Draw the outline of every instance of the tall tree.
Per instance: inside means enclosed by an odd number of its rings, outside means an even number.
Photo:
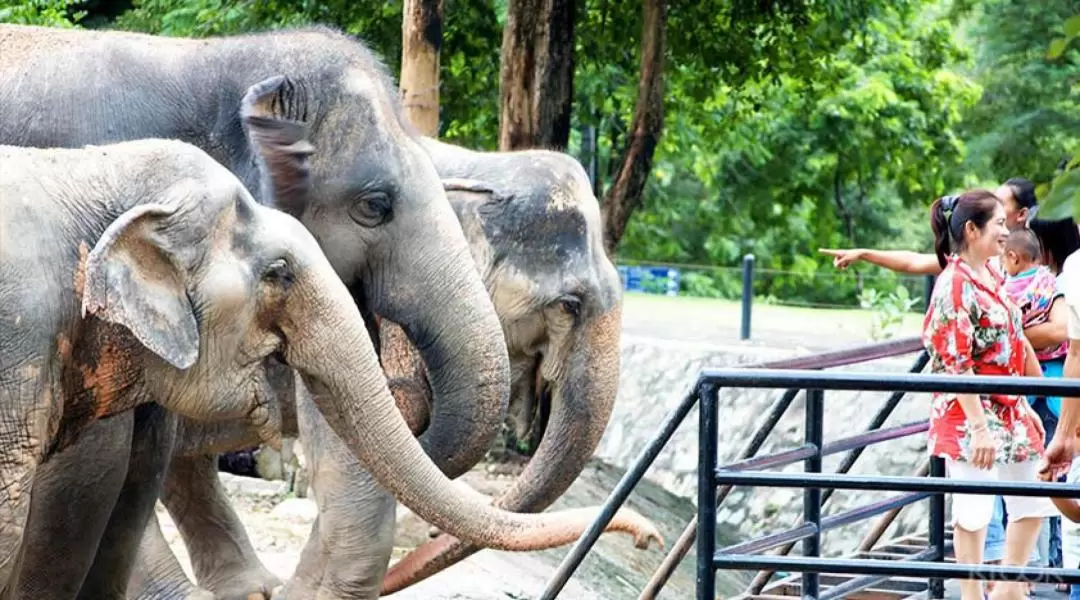
[[[666,31],[666,9],[664,0],[644,0],[638,92],[634,116],[626,136],[626,143],[622,161],[601,206],[604,225],[604,245],[609,255],[613,256],[633,211],[641,205],[643,194],[663,127],[664,107],[664,81],[663,74]]]
[[[500,126],[499,149],[505,151],[536,147],[565,150],[569,142],[574,71],[574,28],[577,4],[575,0],[509,0],[502,42],[500,80]]]
[[[406,117],[424,135],[437,137],[439,129],[439,83],[440,51],[442,40],[443,0],[405,0],[402,24],[402,55],[400,75],[400,86]]]

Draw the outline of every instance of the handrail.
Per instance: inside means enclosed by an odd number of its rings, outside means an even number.
[[[700,445],[698,475],[698,498],[697,599],[714,599],[717,568],[774,570],[781,569],[802,573],[801,594],[803,598],[837,598],[891,576],[920,576],[928,578],[929,598],[944,598],[944,578],[1020,579],[1080,583],[1080,569],[1055,569],[957,564],[945,563],[944,493],[953,493],[1080,498],[1080,485],[1045,482],[970,481],[944,478],[944,460],[933,456],[929,462],[929,478],[862,475],[856,477],[820,472],[822,451],[805,457],[803,474],[752,470],[743,465],[719,467],[716,454],[719,424],[717,411],[720,386],[731,388],[781,389],[796,386],[808,389],[803,448],[827,449],[823,441],[824,395],[825,390],[1014,394],[1080,397],[1080,380],[1025,377],[926,375],[790,370],[763,370],[717,369],[704,372],[698,380]],[[865,516],[889,512],[928,496],[930,501],[930,547],[915,560],[824,559],[820,555],[820,534],[831,525],[854,522]],[[716,514],[715,490],[719,484],[802,488],[804,492],[803,523],[796,529],[769,535],[717,551],[715,538]],[[880,490],[909,492],[903,496],[851,510],[840,515],[821,518],[822,489]],[[821,572],[865,575],[822,593],[818,582]],[[757,554],[765,547],[802,541],[804,557]],[[775,463],[775,457],[789,458],[791,450],[756,459],[755,466]],[[891,429],[915,432],[913,425]]]
[[[921,341],[917,336],[894,341],[832,352],[818,356],[816,361],[789,361],[786,367],[776,366],[777,360],[761,364],[756,368],[826,368],[850,365],[864,361],[896,356],[921,349]],[[637,600],[654,600],[689,551],[696,539],[698,521],[695,515],[649,580]],[[755,456],[799,392],[800,388],[791,388],[774,405],[766,420],[759,428],[740,455],[743,461]],[[905,393],[893,393],[877,412],[865,430],[867,433],[879,430],[895,409]],[[854,449],[843,461],[837,472],[846,474],[854,465],[864,450],[860,447]],[[929,360],[928,354],[922,350],[908,372],[921,372]],[[767,582],[774,572],[762,571],[750,585],[759,591]],[[718,505],[725,501],[734,486],[726,485],[718,489],[716,501]],[[789,543],[781,548],[780,553],[788,553],[795,543]],[[831,489],[823,494],[822,502],[826,501],[833,493]]]
[[[541,595],[541,600],[553,600],[563,588],[616,512],[621,506],[697,402],[697,383],[692,389],[666,417],[658,433],[641,452],[610,494],[594,523],[584,531],[558,568]],[[919,350],[923,347],[918,337],[909,337],[885,342],[854,347],[807,356],[768,361],[744,367],[754,369],[824,369],[850,365],[868,361],[905,355]],[[650,588],[655,588],[652,594],[658,593],[693,543],[696,536],[696,515],[653,576],[642,594],[643,598],[648,596]],[[786,391],[772,406],[764,421],[743,449],[740,457],[747,459],[756,455],[798,394],[799,388]],[[721,503],[730,491],[728,487],[718,499]]]

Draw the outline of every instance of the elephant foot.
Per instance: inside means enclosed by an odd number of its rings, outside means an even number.
[[[282,588],[282,583],[280,579],[265,569],[259,568],[229,576],[214,577],[222,583],[208,586],[213,591],[215,600],[268,600],[279,597],[276,592]]]

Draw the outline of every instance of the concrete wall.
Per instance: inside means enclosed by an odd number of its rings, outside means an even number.
[[[702,368],[726,367],[809,354],[801,348],[766,348],[748,345],[712,346],[624,336],[619,394],[612,420],[597,451],[598,458],[624,468],[630,466],[667,417],[689,390]],[[747,537],[784,530],[799,522],[802,508],[801,490],[770,488],[736,488],[721,507],[717,520]],[[719,464],[734,461],[781,391],[753,390],[724,390],[720,397]],[[696,500],[698,411],[694,409],[645,476],[672,492]],[[825,442],[862,432],[888,395],[881,393],[826,392]],[[851,473],[912,475],[926,455],[926,433],[868,447]],[[792,448],[803,443],[804,395],[800,393],[763,448],[761,454]],[[826,533],[823,540],[826,554],[839,554],[853,550],[870,526],[865,522]],[[906,396],[886,423],[886,427],[923,420],[929,416],[929,395]],[[897,495],[893,493],[837,491],[826,505],[826,516]],[[916,358],[914,354],[841,368],[854,371],[906,372]],[[920,529],[926,524],[928,503],[925,499],[906,508],[891,532]],[[835,471],[845,454],[825,458],[823,471]],[[783,470],[801,472],[801,462]]]

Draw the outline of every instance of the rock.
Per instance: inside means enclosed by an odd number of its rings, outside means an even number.
[[[276,506],[270,513],[270,517],[290,522],[297,522],[309,524],[315,519],[318,513],[318,508],[314,500],[305,498],[287,498]]]

